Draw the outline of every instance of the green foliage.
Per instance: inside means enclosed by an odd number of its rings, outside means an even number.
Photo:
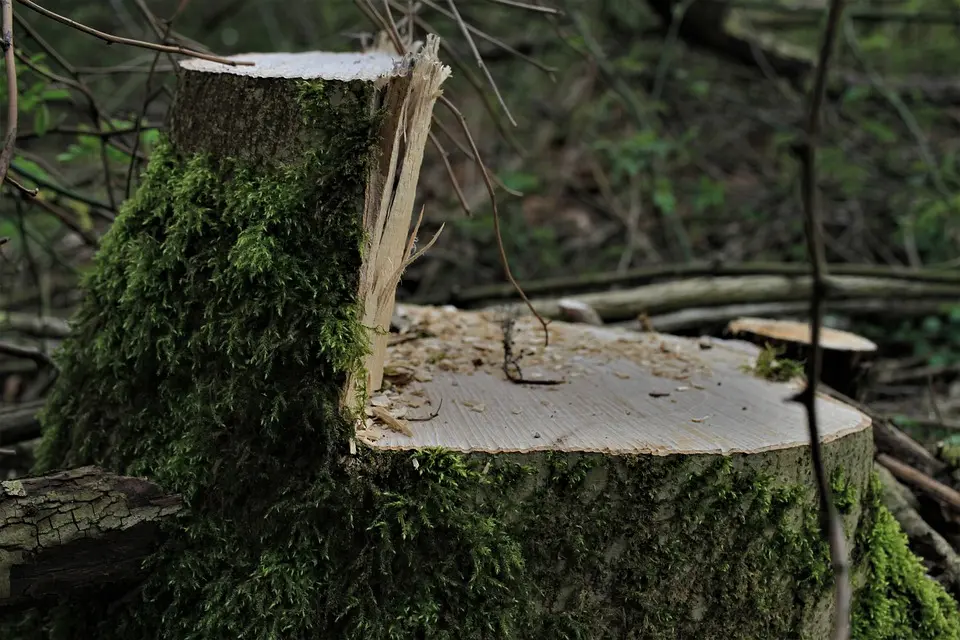
[[[893,516],[880,501],[882,490],[879,479],[875,475],[870,485],[868,519],[858,532],[857,544],[864,552],[869,571],[854,604],[852,634],[852,640],[902,640],[937,639],[947,640],[960,638],[960,618],[956,603],[941,586],[927,576],[923,564],[909,549],[906,535],[902,532]]]
[[[923,318],[903,320],[887,339],[910,344],[913,348],[914,355],[925,358],[928,364],[933,366],[950,365],[960,361],[960,306],[954,306],[944,310],[944,315],[930,315]]]

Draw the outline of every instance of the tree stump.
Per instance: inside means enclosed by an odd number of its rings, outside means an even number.
[[[857,398],[866,368],[877,354],[877,344],[856,334],[827,327],[822,327],[820,343],[822,354],[821,381],[850,398]],[[762,346],[768,345],[780,352],[779,357],[802,362],[809,358],[811,350],[811,329],[809,323],[804,322],[747,317],[732,320],[727,326],[727,333]]]
[[[444,310],[411,310],[416,331],[389,337],[394,288],[408,254],[406,236],[429,110],[446,70],[435,60],[437,41],[402,64],[388,55],[241,55],[258,63],[250,69],[190,61],[183,65],[171,137],[155,151],[141,186],[105,236],[71,335],[59,354],[60,374],[44,416],[38,470],[89,463],[150,479],[183,497],[185,511],[141,587],[119,601],[95,591],[15,624],[3,637],[44,637],[66,627],[74,638],[246,639],[531,638],[822,638],[829,618],[831,577],[827,549],[819,531],[800,408],[781,403],[791,389],[751,378],[737,368],[748,356],[664,337],[633,338],[594,327],[553,326],[554,346],[544,353],[528,319],[510,326],[510,373],[525,384],[504,381],[497,324],[487,316]],[[853,545],[860,638],[902,618],[920,619],[929,639],[957,630],[957,613],[883,518],[870,477],[870,425],[857,411],[824,399],[825,460]]]

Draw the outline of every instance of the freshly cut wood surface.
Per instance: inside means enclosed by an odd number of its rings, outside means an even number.
[[[309,51],[294,53],[279,52],[271,53],[250,53],[231,55],[230,60],[254,62],[254,65],[228,65],[207,60],[193,58],[180,61],[180,67],[189,71],[236,75],[259,78],[314,79],[348,81],[353,80],[370,81],[400,75],[397,57],[384,52],[352,53]]]
[[[733,335],[748,333],[772,339],[809,345],[812,339],[810,325],[806,322],[750,317],[740,317],[728,323],[727,330]],[[876,344],[857,334],[825,327],[821,331],[820,342],[821,348],[842,351],[874,352],[878,349]]]
[[[809,442],[804,412],[800,406],[785,400],[798,389],[795,385],[772,383],[755,377],[744,369],[753,364],[758,349],[740,342],[686,338],[556,322],[550,325],[550,346],[543,347],[543,333],[528,315],[517,319],[512,329],[514,354],[523,354],[519,361],[522,377],[536,384],[510,382],[503,371],[503,332],[497,312],[467,312],[448,308],[402,306],[397,310],[410,320],[406,334],[394,335],[386,358],[384,390],[372,397],[367,420],[357,431],[357,439],[379,449],[405,449],[437,446],[460,451],[515,452],[544,450],[658,454],[699,453],[719,454],[748,453],[804,446]],[[859,411],[824,396],[820,399],[820,433],[825,442],[869,428],[870,420]],[[395,420],[381,419],[386,410]]]

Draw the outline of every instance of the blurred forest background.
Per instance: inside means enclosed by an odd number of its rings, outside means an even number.
[[[554,2],[562,17],[509,0],[458,0],[457,5],[509,113],[504,109],[445,0],[415,2],[330,0],[97,0],[45,0],[40,6],[105,33],[152,42],[166,41],[225,55],[253,51],[356,50],[366,46],[375,27],[363,9],[416,5],[418,34],[433,30],[445,38],[442,56],[455,70],[445,92],[461,109],[484,160],[503,186],[497,192],[503,240],[514,274],[532,298],[672,282],[680,292],[688,275],[803,273],[806,254],[794,147],[801,134],[805,90],[825,16],[823,0],[610,0]],[[848,4],[825,107],[820,176],[828,258],[837,272],[857,277],[830,308],[829,324],[857,331],[881,345],[868,390],[871,407],[932,447],[960,435],[960,4],[955,0],[871,1]],[[76,286],[105,231],[131,193],[166,123],[176,84],[174,56],[101,40],[33,10],[30,2],[14,2],[20,123],[15,155],[0,203],[0,236],[10,239],[0,250],[0,340],[35,351],[29,359],[0,353],[1,444],[24,441],[0,460],[14,474],[27,468],[37,409],[53,375],[46,356],[68,329],[65,323],[80,294]],[[426,213],[421,242],[446,223],[437,244],[407,272],[401,285],[400,300],[478,306],[513,298],[499,255],[488,194],[457,120],[438,106],[434,132],[446,153],[428,147],[419,194]],[[644,313],[658,329],[694,334],[719,331],[730,318],[721,313],[676,315],[679,311],[740,303],[730,314],[752,309],[777,317],[804,317],[806,293],[775,296],[746,282],[733,298],[674,299],[604,319],[636,326]]]

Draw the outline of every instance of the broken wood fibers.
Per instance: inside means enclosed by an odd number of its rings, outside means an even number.
[[[366,191],[363,222],[367,237],[360,277],[359,298],[364,304],[362,324],[370,329],[370,351],[364,363],[365,380],[349,379],[343,405],[354,407],[359,393],[376,391],[381,387],[389,326],[394,307],[397,285],[410,257],[408,236],[423,153],[429,134],[434,104],[441,93],[440,86],[450,74],[450,68],[440,63],[438,56],[439,38],[430,35],[424,46],[407,55],[402,64],[409,65],[410,73],[382,79],[385,84],[382,103],[387,114],[381,128],[379,157],[371,171]]]

